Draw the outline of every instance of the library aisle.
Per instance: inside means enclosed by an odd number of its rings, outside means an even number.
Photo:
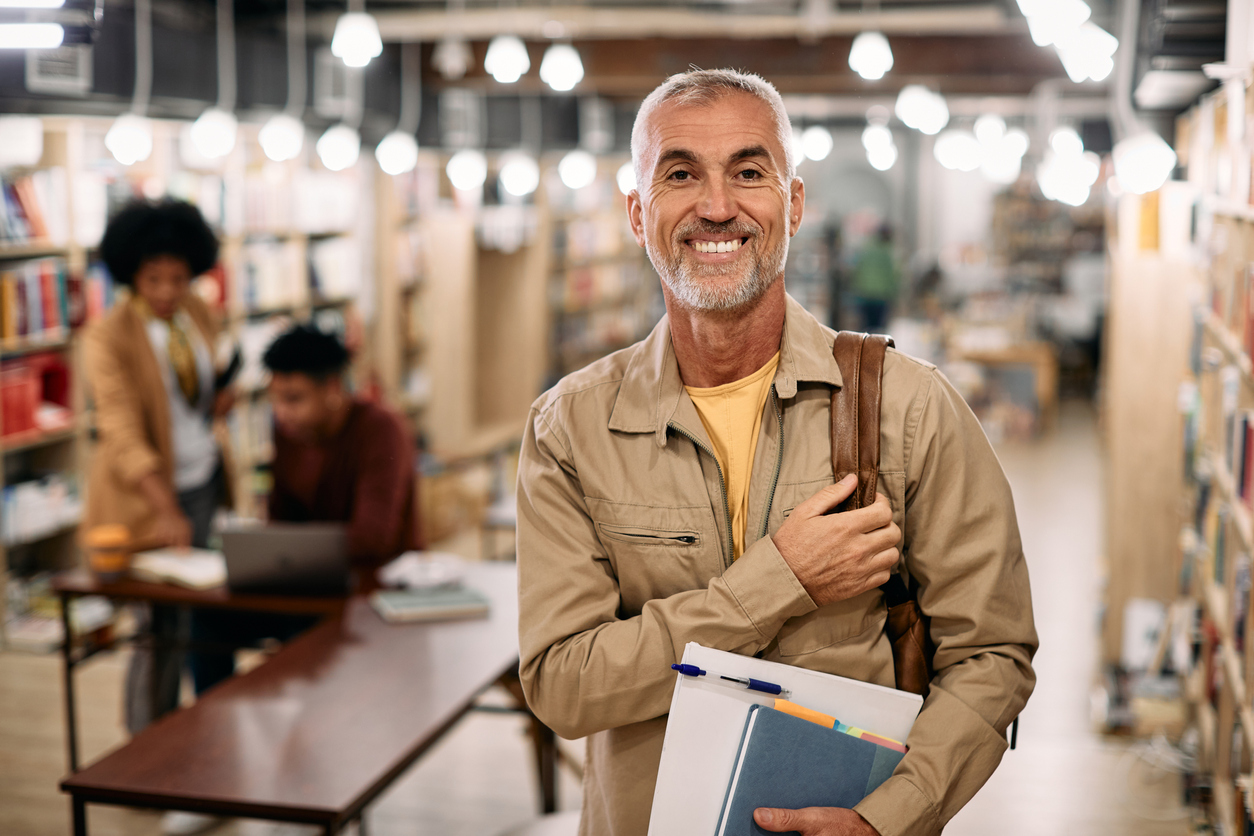
[[[947,836],[1185,836],[1188,819],[1154,820],[1172,814],[1181,792],[1176,776],[1146,766],[1145,745],[1095,733],[1090,718],[1090,690],[1097,668],[1101,570],[1102,469],[1096,413],[1087,402],[1068,401],[1061,408],[1057,430],[1039,440],[1001,443],[997,448],[1013,488],[1032,579],[1041,650],[1036,659],[1039,685],[1021,720],[1018,749],[1008,753],[990,782],[945,830]],[[535,816],[533,776],[523,722],[509,715],[474,713],[388,792],[369,813],[370,832],[378,836],[499,836]],[[60,691],[58,657],[0,653],[0,832],[8,836],[48,836],[68,832],[68,806],[54,788],[64,769],[60,703],[47,697]],[[122,741],[120,698],[124,660],[120,653],[90,664],[81,675],[86,754],[91,757]],[[101,836],[147,836],[159,833],[158,814],[101,807],[92,809],[92,832]],[[241,822],[211,831],[222,836],[294,836],[308,831],[255,821]],[[579,785],[562,769],[561,807],[578,809]],[[463,538],[452,546],[469,553],[477,543]],[[565,744],[578,759],[578,744]]]

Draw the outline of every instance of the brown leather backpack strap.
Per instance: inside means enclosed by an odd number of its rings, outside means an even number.
[[[837,334],[832,351],[841,371],[843,385],[833,390],[831,411],[833,472],[837,482],[850,472],[858,473],[859,483],[854,494],[839,507],[838,512],[867,506],[875,502],[880,448],[880,417],[882,369],[887,348],[893,344],[890,337],[843,331]]]

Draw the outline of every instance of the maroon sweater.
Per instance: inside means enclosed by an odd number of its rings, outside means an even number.
[[[415,448],[399,417],[376,404],[354,400],[344,425],[336,436],[320,444],[304,444],[286,437],[275,427],[274,437],[273,488],[268,504],[270,520],[289,522],[346,522],[350,555],[361,585],[374,588],[373,570],[406,550],[419,547]]]

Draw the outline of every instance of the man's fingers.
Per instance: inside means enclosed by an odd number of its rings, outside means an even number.
[[[786,809],[772,808],[757,808],[754,813],[754,819],[759,826],[770,832],[780,832],[799,831],[805,836],[822,823],[816,820],[819,808]]]
[[[793,512],[794,516],[800,514],[803,519],[822,515],[832,510],[851,495],[856,488],[858,479],[857,474],[849,474],[840,481],[823,488],[797,506]]]

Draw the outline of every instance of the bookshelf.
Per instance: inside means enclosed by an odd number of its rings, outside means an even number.
[[[1254,151],[1254,138],[1244,126],[1235,134],[1228,129],[1229,97],[1252,95],[1236,81],[1205,96],[1177,122],[1177,149],[1193,197],[1193,207],[1176,222],[1192,229],[1176,235],[1162,223],[1161,239],[1186,238],[1195,244],[1191,260],[1200,266],[1201,282],[1191,283],[1188,358],[1178,398],[1184,425],[1182,532],[1180,537],[1179,593],[1190,603],[1196,619],[1192,670],[1184,671],[1186,696],[1200,737],[1198,773],[1212,787],[1208,815],[1216,833],[1245,833],[1252,826],[1250,793],[1254,739],[1254,663],[1251,659],[1251,561],[1254,556],[1254,377],[1250,351],[1254,344],[1254,206],[1250,205],[1249,162]],[[1144,217],[1159,215],[1159,205],[1143,207],[1140,239],[1146,239]],[[1165,189],[1158,197],[1168,213],[1170,194]]]
[[[554,201],[553,240],[554,263],[549,292],[553,323],[549,368],[550,383],[614,351],[624,348],[646,336],[661,316],[663,309],[659,281],[643,249],[635,242],[614,175],[625,159],[606,158],[599,161],[597,179],[584,189],[572,193],[558,186],[554,189],[560,197]]]

